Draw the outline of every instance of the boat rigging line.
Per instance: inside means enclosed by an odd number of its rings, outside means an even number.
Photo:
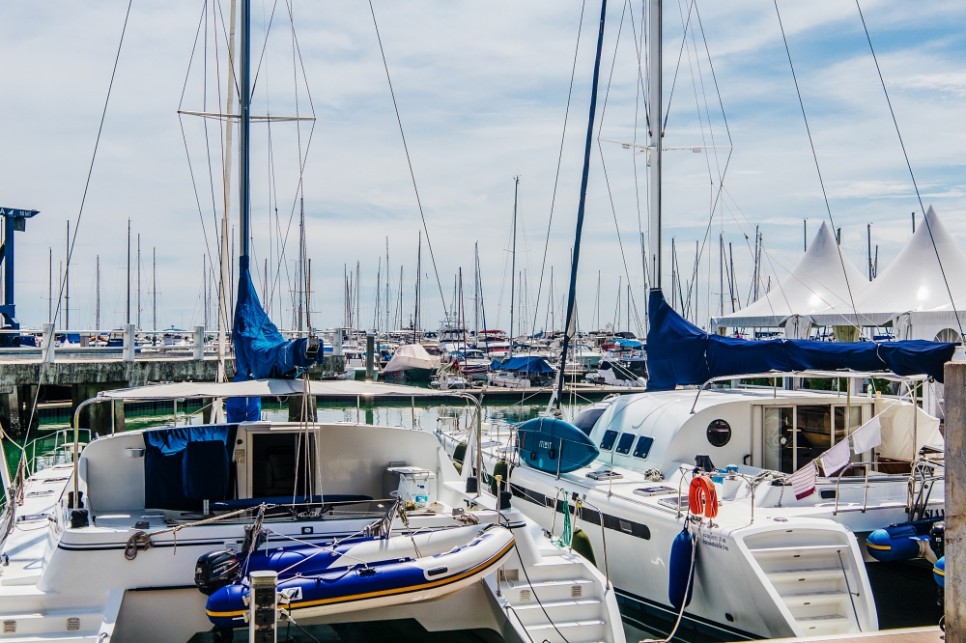
[[[790,52],[788,41],[782,20],[777,0],[773,0],[780,31],[801,111],[817,175],[830,224],[834,231],[836,228],[830,206],[829,199],[822,174],[813,137],[807,116],[799,84]],[[858,329],[858,313],[851,285],[848,281],[844,257],[840,245],[836,244],[836,249],[843,275],[850,303],[856,318],[852,325]]]
[[[372,0],[368,0],[374,27],[392,101],[406,158],[414,193],[422,224],[423,229],[426,235],[430,257],[444,313],[444,318],[448,319],[450,315],[444,295],[432,245],[415,175],[412,161],[402,122],[401,117],[392,82],[387,60]]]
[[[129,0],[121,30],[110,79],[104,101],[79,208],[75,220],[74,231],[69,240],[69,245],[56,308],[52,318],[56,318],[60,313],[62,297],[66,286],[68,270],[73,254],[90,186],[96,159],[104,129],[104,126],[125,37],[129,21],[133,0]],[[40,392],[38,385],[35,389],[29,417],[21,445],[16,446],[21,452],[21,463],[26,461],[25,445],[31,442],[29,438],[37,415]],[[44,383],[44,371],[47,365],[46,359],[42,359],[38,367],[37,384]],[[45,357],[52,348],[54,337],[49,336],[50,345],[44,347]],[[22,466],[18,468],[17,477],[26,475]],[[22,486],[17,482],[18,488]]]
[[[889,110],[906,166],[908,170],[919,205],[921,211],[924,215],[926,211],[922,198],[897,120],[890,96],[883,77],[859,0],[856,0],[857,9],[883,91]],[[949,298],[952,311],[955,316],[961,339],[965,337],[963,324],[951,290],[951,286],[936,245],[929,219],[924,216],[924,219]]]
[[[574,49],[574,53],[562,129],[552,192],[550,208],[546,231],[540,277],[538,283],[536,302],[534,309],[534,316],[530,332],[535,334],[537,321],[536,316],[539,305],[546,268],[551,231],[560,178],[567,126],[573,94],[576,70],[586,4],[586,0],[582,0],[580,15],[578,22],[577,38]]]
[[[593,137],[601,59],[606,15],[606,0],[601,0],[601,9],[594,67],[592,81],[587,131],[583,159],[583,165],[574,244],[572,252],[572,262],[566,314],[555,402],[558,412],[563,394],[568,348],[571,336],[576,337],[576,285],[585,210],[591,148]]]

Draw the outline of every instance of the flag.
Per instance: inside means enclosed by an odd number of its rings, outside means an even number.
[[[790,479],[796,498],[799,500],[815,492],[816,488],[817,469],[813,460],[794,473]]]
[[[864,453],[882,444],[881,427],[879,416],[875,416],[852,433],[853,449],[855,453]]]
[[[829,476],[837,472],[848,464],[851,454],[848,440],[844,439],[835,444],[834,446],[820,455],[820,459],[825,476]]]

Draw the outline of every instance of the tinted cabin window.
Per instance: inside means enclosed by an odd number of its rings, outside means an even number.
[[[648,436],[640,436],[637,441],[633,454],[634,457],[646,459],[652,446],[654,441],[652,437]]]
[[[612,430],[607,430],[604,435],[600,445],[600,450],[612,450],[613,446],[619,432]]]
[[[621,454],[628,454],[636,436],[635,434],[629,433],[621,434],[616,451]]]
[[[729,442],[732,434],[731,428],[727,421],[720,419],[716,419],[708,425],[706,433],[707,438],[710,444],[716,447],[723,447]]]
[[[606,407],[600,408],[590,408],[580,413],[574,420],[574,425],[588,436],[596,422],[606,409]]]
[[[314,468],[308,463],[305,451],[305,437],[299,434],[266,434],[253,436],[252,489],[252,497],[268,497],[302,495],[308,486],[309,472]]]

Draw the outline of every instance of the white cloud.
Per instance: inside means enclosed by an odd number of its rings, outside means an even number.
[[[534,304],[551,202],[581,4],[548,0],[459,2],[375,2],[375,9],[447,305],[455,273],[462,266],[467,297],[472,297],[473,247],[479,241],[487,308],[508,323],[507,253],[515,175],[520,175],[520,259],[531,282],[524,290]],[[708,234],[704,273],[717,274],[717,235],[733,243],[737,269],[750,276],[750,237],[759,225],[776,270],[794,263],[801,250],[802,219],[813,232],[827,213],[772,2],[742,0],[698,5],[732,140],[727,140],[702,39],[677,62],[681,30],[678,4],[666,6],[666,88],[675,87],[665,142],[672,147],[717,144],[717,158],[672,151],[666,155],[665,238],[676,237],[681,265],[692,265],[695,239],[703,243],[728,144],[734,146],[722,200]],[[150,325],[150,250],[158,248],[159,326],[201,323],[201,274],[205,240],[186,160],[177,110],[203,3],[181,2],[134,5],[72,262],[71,326],[93,326],[94,258],[101,255],[103,326],[117,325],[125,316],[126,220],[142,235],[142,323]],[[329,326],[342,322],[343,266],[361,262],[364,320],[372,319],[376,269],[388,235],[394,294],[401,261],[406,271],[405,309],[411,309],[417,234],[422,225],[367,2],[295,3],[297,34],[317,120],[306,169],[305,192],[317,324]],[[77,216],[127,3],[118,0],[82,6],[63,1],[0,5],[0,120],[2,204],[42,210],[18,241],[18,313],[25,325],[36,326],[47,317],[48,247],[53,249],[53,272],[63,255],[65,221]],[[835,224],[843,229],[843,243],[856,265],[864,261],[865,225],[871,221],[883,257],[894,255],[905,239],[909,213],[919,207],[854,5],[827,0],[779,3]],[[966,8],[951,0],[920,5],[865,1],[862,5],[920,190],[953,230],[966,205],[962,175],[966,136],[959,125],[966,85],[958,33]],[[638,296],[643,296],[637,221],[647,222],[644,156],[607,143],[593,153],[580,275],[582,319],[588,319],[601,271],[601,310],[612,310],[626,258]],[[557,297],[564,290],[573,238],[598,5],[587,3],[548,251]],[[621,3],[610,4],[597,124],[602,138],[627,139],[644,140],[643,103],[636,102],[636,60],[627,18],[616,43]],[[273,173],[268,170],[265,124],[254,126],[253,207],[257,258],[269,256],[266,213],[277,207],[286,228],[297,184],[296,128],[273,123]],[[259,71],[255,112],[266,111],[265,90],[272,90],[271,112],[293,114],[292,68],[290,31],[280,13]],[[202,123],[186,116],[185,127],[207,233],[212,240],[211,192]],[[188,81],[186,108],[218,110],[217,77],[208,71],[208,105],[202,103],[203,56],[198,50]],[[424,280],[424,323],[432,327],[442,312],[439,287]],[[258,46],[270,4],[254,3]],[[308,94],[299,92],[299,112],[308,113]],[[210,135],[211,155],[220,159],[218,138]],[[600,154],[606,163],[610,195],[604,182]],[[424,244],[424,273],[432,274]],[[617,246],[616,217],[625,257]]]

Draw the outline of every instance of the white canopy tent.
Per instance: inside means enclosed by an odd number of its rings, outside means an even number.
[[[779,283],[763,296],[743,309],[716,319],[714,325],[719,328],[736,327],[785,327],[787,337],[794,338],[807,337],[814,315],[835,306],[848,306],[869,284],[868,279],[842,253],[828,225],[823,222],[813,242],[796,266]]]
[[[966,256],[930,206],[922,224],[899,254],[873,282],[855,297],[854,304],[842,302],[812,316],[813,322],[823,325],[876,326],[893,325],[897,339],[936,339],[955,340],[961,332],[961,324],[966,324],[966,310],[956,308],[966,305],[966,282],[961,278],[966,272]]]

